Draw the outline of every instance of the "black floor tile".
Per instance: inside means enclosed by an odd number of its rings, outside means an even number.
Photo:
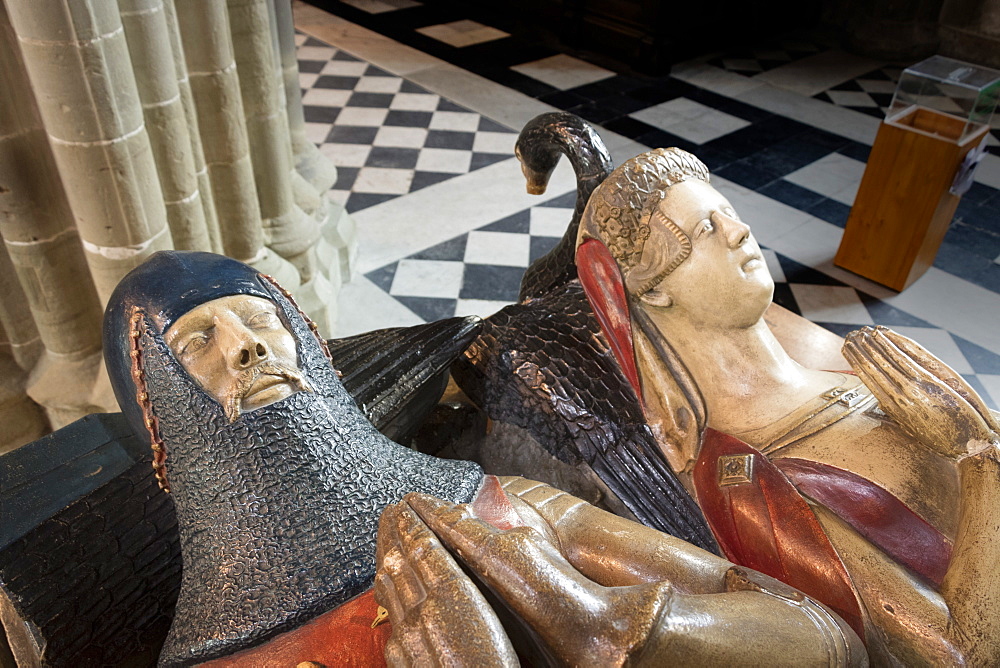
[[[954,334],[950,335],[975,372],[996,375],[1000,375],[1000,355],[984,348],[980,346]]]
[[[384,125],[393,126],[427,128],[430,124],[431,120],[434,112],[398,110],[389,110]]]
[[[410,256],[412,259],[445,261],[463,261],[465,254],[468,237],[467,233],[459,236],[426,249],[414,255]]]
[[[530,261],[533,262],[547,253],[560,242],[560,238],[550,237],[532,237],[530,241]]]
[[[353,213],[369,207],[398,197],[398,195],[392,194],[362,193],[356,192],[351,194],[345,206],[348,213]]]
[[[389,107],[395,96],[394,94],[361,92],[356,92],[351,95],[348,102],[348,106],[385,109]]]
[[[347,90],[353,90],[359,81],[359,77],[332,75],[322,75],[317,78],[312,88]]]
[[[321,123],[334,123],[339,115],[340,111],[339,107],[314,106],[310,105],[303,105],[304,118],[306,122]]]
[[[393,297],[422,318],[429,322],[449,318],[454,316],[457,300],[453,299],[395,296]]]
[[[464,272],[463,285],[460,292],[460,298],[467,299],[510,301],[516,301],[524,269],[520,267],[507,267],[490,265],[466,264]]]
[[[838,226],[844,229],[851,209],[852,208],[831,198],[825,198],[816,204],[808,208],[807,212],[821,219]]]
[[[824,196],[785,180],[781,179],[766,186],[757,192],[800,210],[805,210],[823,200]]]
[[[424,188],[444,181],[459,175],[452,173],[429,172],[423,171],[417,171],[414,175],[410,188],[411,193]]]
[[[329,143],[350,143],[371,145],[379,129],[375,127],[349,126],[334,126],[325,141]]]
[[[398,263],[392,263],[392,264],[370,272],[364,275],[371,281],[385,292],[389,292],[397,267]]]
[[[525,210],[494,222],[481,228],[483,231],[504,232],[524,234],[528,234],[530,230],[530,210]]]
[[[509,154],[475,153],[473,153],[470,163],[470,172],[513,157],[513,153]]]
[[[420,153],[419,149],[373,146],[366,162],[366,166],[373,167],[404,169],[411,169],[415,168]]]
[[[456,149],[461,150],[472,150],[475,139],[475,133],[445,130],[429,130],[425,145],[426,148]]]

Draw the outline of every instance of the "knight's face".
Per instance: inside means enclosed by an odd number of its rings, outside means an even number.
[[[234,420],[242,413],[272,404],[307,387],[298,368],[295,340],[278,316],[277,305],[263,298],[245,295],[232,295],[207,302],[191,310],[176,320],[164,334],[164,339],[178,361],[203,390],[221,404],[230,420]]]

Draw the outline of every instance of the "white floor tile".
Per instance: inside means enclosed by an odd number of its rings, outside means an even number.
[[[1000,157],[992,154],[985,154],[977,168],[974,176],[974,180],[988,186],[995,188],[1000,189]]]
[[[337,116],[336,123],[339,126],[349,126],[380,127],[384,123],[388,113],[388,109],[383,109],[363,107],[344,107]]]
[[[513,133],[485,132],[477,132],[473,146],[473,152],[513,155],[514,151],[517,135]]]
[[[316,88],[312,88],[303,95],[302,101],[304,105],[335,107],[342,107],[346,105],[353,91],[347,90]]]
[[[330,159],[336,166],[353,167],[363,167],[365,164],[371,151],[371,147],[364,144],[347,144],[327,143],[320,146],[320,151]]]
[[[934,328],[933,329],[916,327],[892,326],[891,329],[915,341],[960,374],[969,374],[974,373],[974,369],[970,365],[950,334],[945,330]]]
[[[413,148],[422,148],[425,144],[428,132],[425,128],[421,128],[390,126],[383,126],[378,130],[372,145],[379,146]]]
[[[897,84],[892,81],[871,79],[861,79],[857,82],[866,92],[875,93],[880,93],[891,94],[895,92]]]
[[[561,238],[565,233],[574,213],[573,209],[546,207],[533,207],[530,214],[530,234],[534,236],[544,236]]]
[[[756,80],[765,82],[810,97],[835,86],[877,69],[886,63],[836,50],[828,50],[778,67],[754,76]]]
[[[773,280],[777,283],[782,282],[786,282],[786,278],[776,254],[773,250],[767,249],[762,249],[762,254]]]
[[[728,58],[723,60],[723,66],[728,70],[736,70],[758,72],[762,71],[762,67],[756,60],[752,59]]]
[[[560,90],[565,90],[592,83],[615,76],[614,72],[565,54],[557,55],[534,61],[512,66],[512,70],[548,84]]]
[[[302,46],[297,49],[296,55],[299,60],[306,60],[327,61],[336,53],[336,49],[331,47],[309,46]]]
[[[359,243],[358,268],[362,273],[376,269],[530,207],[575,190],[575,176],[566,161],[561,161],[554,172],[545,195],[533,196],[525,193],[524,180],[518,161],[512,158],[416,191],[405,197],[393,199],[351,214],[357,225]]]
[[[471,163],[471,153],[463,150],[429,148],[422,150],[417,160],[416,169],[422,171],[462,174],[469,171]]]
[[[336,190],[332,189],[326,192],[327,198],[336,203],[345,206],[351,194],[351,190]]]
[[[479,125],[480,117],[478,114],[466,112],[442,111],[435,111],[431,119],[429,129],[436,130],[447,130],[469,132],[475,132]]]
[[[425,321],[415,314],[363,276],[358,274],[341,288],[339,299],[339,309],[334,337],[345,337],[387,327],[401,327],[421,324]]]
[[[294,42],[297,47],[301,47],[304,43],[304,42],[308,40],[308,36],[304,34],[296,32],[294,36]]]
[[[455,316],[462,316],[477,315],[483,318],[490,316],[509,304],[509,302],[482,300],[459,299],[456,306]]]
[[[800,186],[834,199],[848,205],[852,204],[865,169],[866,164],[838,153],[832,153],[784,177],[787,180]]]
[[[411,0],[343,0],[344,3],[371,14],[379,14],[414,7],[421,6],[422,3]]]
[[[389,109],[396,110],[419,111],[432,111],[436,110],[440,100],[440,96],[432,94],[414,93],[397,93],[390,105]]]
[[[759,81],[759,85],[736,94],[736,99],[758,107],[868,145],[872,145],[881,120],[861,112],[841,107],[772,85],[766,85]]]
[[[826,93],[835,104],[843,106],[866,107],[876,107],[878,106],[868,93],[861,91],[851,91],[829,90]]]
[[[854,289],[850,287],[791,283],[790,287],[803,316],[814,322],[824,322],[859,325],[874,325],[873,320]]]
[[[457,298],[462,285],[463,263],[458,262],[403,259],[399,261],[390,290],[391,295],[437,298]]]
[[[327,75],[342,76],[361,77],[368,68],[368,63],[361,61],[331,60],[323,67],[322,74]]]
[[[633,118],[696,143],[702,144],[750,125],[747,121],[711,108],[687,98],[682,97],[650,107],[630,115]]]
[[[530,253],[530,237],[526,235],[500,232],[478,231],[471,231],[468,236],[464,259],[465,263],[500,265],[504,266],[527,267],[529,263]]]
[[[730,71],[701,62],[692,61],[674,66],[671,71],[671,76],[721,95],[733,97],[762,84],[749,77],[743,76]]]
[[[413,179],[413,170],[370,167],[362,167],[353,186],[354,192],[396,194],[404,194],[408,192]]]
[[[437,40],[458,48],[491,41],[509,36],[506,32],[469,20],[462,20],[454,22],[418,28],[417,32]]]
[[[359,92],[388,93],[394,93],[398,92],[402,84],[403,80],[398,77],[376,76],[362,76],[354,88],[354,91]]]
[[[982,374],[978,374],[978,378],[992,398],[994,405],[1000,406],[1000,375]]]
[[[327,123],[315,123],[305,122],[305,134],[307,139],[315,144],[319,144],[325,140],[331,129],[331,125]]]
[[[311,73],[299,72],[299,78],[300,88],[307,89],[313,86],[318,78],[319,74]]]

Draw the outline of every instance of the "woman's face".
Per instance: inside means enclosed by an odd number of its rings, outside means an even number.
[[[722,327],[746,327],[758,322],[771,301],[774,285],[759,247],[747,225],[741,221],[726,198],[708,184],[699,180],[687,180],[670,187],[658,207],[658,213],[667,218],[687,234],[691,243],[691,254],[656,287],[640,297],[643,302],[655,306],[668,306],[675,312],[682,313],[697,324]],[[651,227],[657,227],[646,244],[654,244],[659,232],[669,233],[659,215],[654,214],[650,222]]]

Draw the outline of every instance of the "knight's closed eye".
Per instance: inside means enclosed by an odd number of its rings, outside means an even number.
[[[179,352],[181,356],[194,354],[204,349],[208,342],[208,336],[204,333],[198,333],[188,338],[184,343]]]
[[[710,232],[714,229],[714,227],[710,219],[705,219],[699,224],[697,232],[697,237]]]
[[[262,329],[274,327],[280,324],[280,322],[276,314],[266,311],[262,311],[251,316],[247,321],[248,326],[255,329]]]

